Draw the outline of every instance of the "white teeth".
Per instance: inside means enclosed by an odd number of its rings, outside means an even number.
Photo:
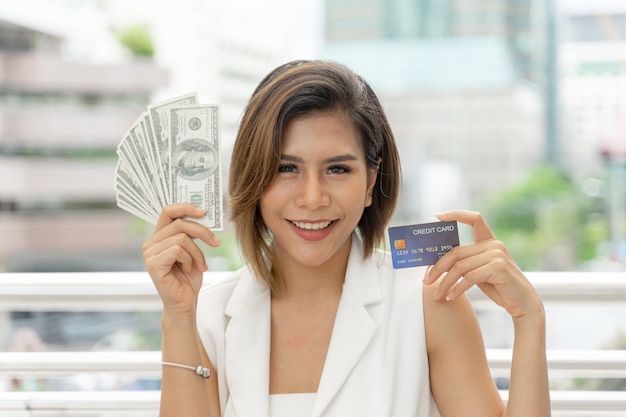
[[[292,224],[301,229],[310,230],[318,230],[323,229],[329,226],[332,222],[330,221],[321,222],[317,223],[306,223],[302,222],[292,221]]]

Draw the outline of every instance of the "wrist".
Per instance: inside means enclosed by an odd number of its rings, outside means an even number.
[[[179,312],[163,311],[161,318],[161,325],[164,332],[172,330],[177,331],[186,331],[191,330],[196,331],[196,318],[195,313],[188,312],[186,313]]]
[[[528,326],[533,327],[538,326],[545,327],[545,312],[543,304],[541,300],[537,300],[537,301],[534,305],[529,307],[524,313],[519,315],[520,316],[513,317],[513,323],[515,328],[524,327]]]
[[[164,313],[161,319],[162,329],[162,343],[161,348],[163,361],[187,364],[193,364],[198,365],[201,358],[198,348],[198,336],[195,318],[185,317],[181,317],[178,315],[171,316]]]

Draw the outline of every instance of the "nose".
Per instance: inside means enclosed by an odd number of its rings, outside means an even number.
[[[296,198],[295,202],[298,207],[303,207],[312,210],[328,205],[330,202],[330,197],[328,187],[324,180],[318,175],[306,175],[301,182]]]

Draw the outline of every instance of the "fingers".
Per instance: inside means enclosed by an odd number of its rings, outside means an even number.
[[[191,204],[182,203],[178,203],[165,206],[162,210],[158,221],[156,226],[156,230],[160,229],[174,220],[181,217],[188,216],[196,218],[202,217],[205,213],[205,211],[198,207]]]
[[[211,230],[198,223],[179,218],[174,220],[169,224],[168,224],[161,229],[156,231],[150,239],[153,242],[158,242],[176,234],[183,233],[194,239],[198,239],[213,247],[217,247],[221,243]]]
[[[184,231],[166,237],[160,240],[155,240],[144,249],[144,258],[148,268],[164,268],[168,270],[176,263],[180,264],[181,269],[187,273],[191,273],[194,263],[200,271],[206,271],[208,267],[205,260],[204,253],[192,239],[188,233]],[[185,230],[185,224],[180,227]]]
[[[193,239],[198,239],[213,247],[219,246],[221,242],[210,229],[196,222],[182,219],[185,217],[197,218],[204,215],[205,211],[191,204],[172,204],[163,208],[153,235],[143,245],[144,260],[149,271],[160,271],[164,274],[168,273],[177,262],[182,271],[188,273],[192,271],[194,263],[200,271],[207,271],[207,266],[204,254]]]
[[[198,218],[202,217],[206,214],[205,210],[192,204],[182,203],[178,203],[169,205],[163,208],[155,229],[157,231],[165,227],[176,220],[185,217]],[[205,243],[215,246],[219,245],[220,241],[208,228],[204,228],[209,231],[210,239]]]
[[[434,295],[436,299],[453,300],[475,285],[480,286],[484,283],[493,283],[500,278],[510,275],[511,270],[515,265],[501,242],[493,241],[462,247],[445,260],[442,256],[441,263],[435,266],[442,268],[442,278]],[[439,272],[431,270],[431,276]]]
[[[496,239],[480,212],[461,210],[450,210],[436,215],[442,221],[456,221],[472,226],[475,243],[456,247],[439,259],[437,263],[427,270],[424,280],[425,285],[431,284],[442,278],[434,295],[437,300],[445,298],[449,300],[456,298],[473,286],[491,279],[494,273],[494,266],[501,261],[507,262],[510,257],[504,245]]]
[[[452,210],[435,215],[442,221],[457,221],[472,226],[475,243],[454,248],[442,257],[437,263],[427,270],[423,282],[428,285],[436,282],[445,272],[445,277],[439,285],[438,289],[435,293],[435,298],[440,299],[446,296],[450,299],[449,291],[453,284],[463,281],[463,283],[457,290],[464,291],[472,285],[470,280],[464,279],[469,272],[480,268],[490,261],[491,257],[483,255],[489,247],[485,243],[495,241],[495,237],[480,212],[461,210]],[[453,297],[457,296],[456,291]]]
[[[447,253],[428,269],[423,280],[424,284],[428,285],[434,283],[441,278],[439,285],[439,290],[435,292],[435,298],[439,299],[446,295],[452,285],[461,280],[471,271],[477,269],[490,262],[491,256],[487,252],[489,248],[487,244],[483,243],[479,243],[456,247]]]
[[[183,226],[185,232],[191,236],[202,240],[210,246],[215,247],[219,246],[220,241],[211,230],[200,224],[195,222],[181,220],[186,216],[194,218],[200,218],[206,214],[205,210],[191,204],[180,203],[166,206],[163,209],[160,216],[152,239],[163,239],[165,236],[180,232],[179,228]],[[178,224],[178,227],[172,227],[171,224]]]
[[[480,212],[461,210],[453,210],[445,212],[435,215],[442,221],[457,221],[472,226],[474,237],[474,241],[476,242],[484,240],[496,239],[494,235]]]
[[[173,269],[178,268],[185,274],[190,274],[193,272],[194,260],[192,256],[180,246],[171,246],[162,251],[152,254],[146,254],[145,261],[148,271],[153,278],[157,279],[170,273]]]
[[[497,304],[503,307],[514,318],[521,318],[536,310],[536,306],[541,302],[535,290],[519,268],[503,243],[495,238],[489,227],[480,213],[468,211],[455,210],[436,215],[442,221],[457,221],[471,225],[473,229],[475,242],[467,245],[455,247],[439,259],[425,274],[424,283],[428,285],[439,281],[433,295],[436,300],[453,300],[464,294],[470,287],[476,286]]]
[[[478,267],[483,262],[473,258],[485,252],[490,246],[487,244],[491,241],[485,241],[476,243],[455,247],[443,256],[433,265],[426,271],[423,282],[426,284],[432,284],[444,273],[450,274],[457,277],[457,279],[461,277],[473,267]]]

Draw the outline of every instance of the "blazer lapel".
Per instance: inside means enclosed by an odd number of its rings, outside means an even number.
[[[271,324],[271,300],[269,288],[257,280],[248,270],[240,279],[227,304],[225,312],[230,319],[225,332],[225,377],[231,392],[230,401],[236,415],[262,417],[267,417],[269,413],[269,371]],[[346,273],[346,278],[313,411],[313,417],[319,417],[339,391],[363,354],[377,330],[378,326],[368,310],[368,306],[382,301],[382,293],[374,259],[362,260],[362,245],[360,239],[354,235]]]
[[[269,412],[269,364],[271,304],[270,292],[268,287],[260,282],[248,271],[241,279],[233,293],[225,310],[226,314],[231,317],[225,334],[226,354],[225,359],[226,379],[231,392],[230,400],[235,411],[235,415],[267,417]]]
[[[366,261],[362,260],[362,245],[360,239],[354,236],[343,290],[320,383],[313,412],[313,417],[319,416],[338,392],[364,352],[378,327],[367,308],[368,305],[382,302],[382,295],[376,266],[371,258]]]

